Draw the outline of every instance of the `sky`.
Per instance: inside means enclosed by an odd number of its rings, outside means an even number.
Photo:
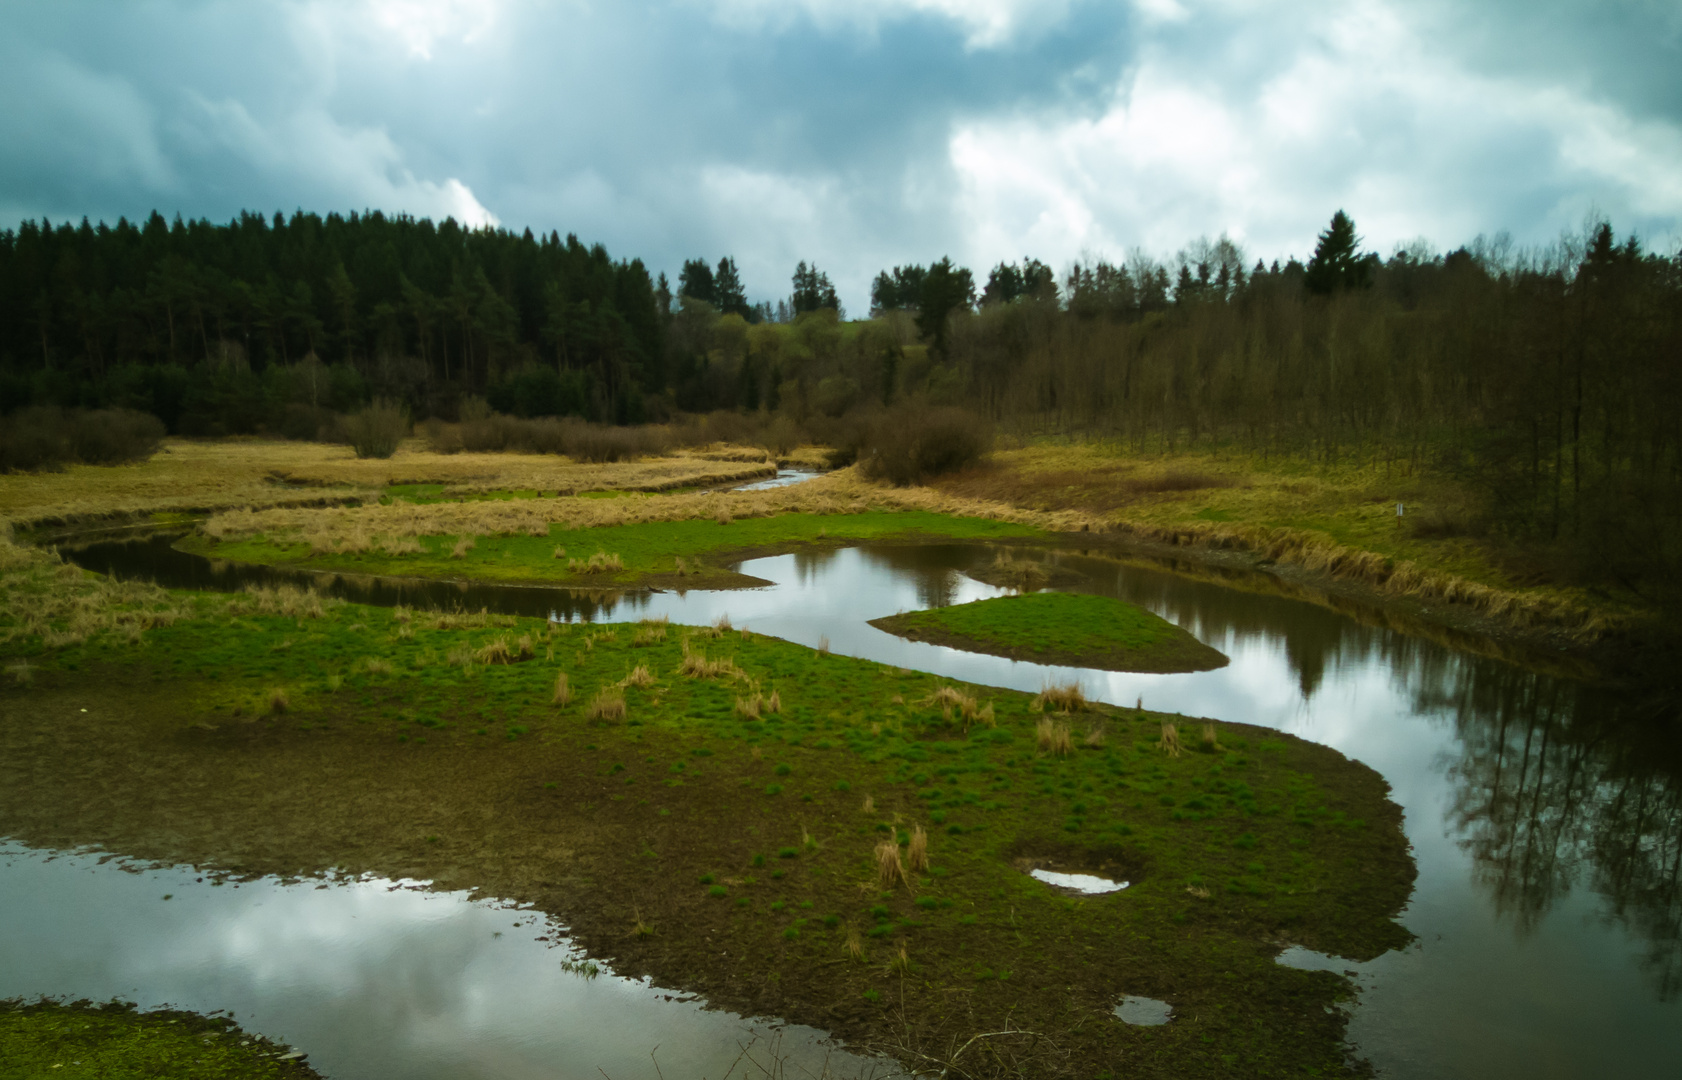
[[[864,313],[871,279],[882,268],[948,256],[977,270],[1029,256],[1063,269],[1078,259],[1146,252],[1167,259],[1199,237],[1231,236],[1253,260],[1306,256],[1335,209],[1352,215],[1370,251],[1420,243],[1439,251],[1504,231],[1520,246],[1544,246],[1600,217],[1667,253],[1682,242],[1682,11],[1676,0],[1340,0],[663,0],[335,0],[0,1],[0,228],[28,219],[136,219],[153,211],[225,222],[241,210],[386,211],[577,235],[674,277],[684,258],[734,256],[753,300],[785,296],[797,260],[829,272],[850,312]]]

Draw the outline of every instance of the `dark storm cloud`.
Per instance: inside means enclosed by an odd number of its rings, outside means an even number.
[[[1303,250],[1333,208],[1347,205],[1376,247],[1424,234],[1446,246],[1481,230],[1510,229],[1522,240],[1545,240],[1595,208],[1654,237],[1674,234],[1682,207],[1678,18],[1672,5],[1295,5],[905,0],[474,4],[443,0],[375,0],[361,4],[293,3],[3,4],[0,16],[0,220],[177,213],[225,220],[241,209],[384,209],[573,232],[670,272],[686,256],[736,254],[756,296],[784,291],[793,261],[812,258],[833,273],[855,311],[876,268],[951,253],[978,266],[1026,252],[1061,263],[1088,249],[1118,255],[1133,243],[1168,251],[1196,235],[1228,231],[1260,255]]]

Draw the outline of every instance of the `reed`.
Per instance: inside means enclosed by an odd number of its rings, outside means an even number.
[[[1054,721],[1048,717],[1042,717],[1035,729],[1037,745],[1041,751],[1060,757],[1065,756],[1073,751],[1072,733],[1069,724],[1065,721]]]

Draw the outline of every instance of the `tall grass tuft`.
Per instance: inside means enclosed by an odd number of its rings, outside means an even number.
[[[897,882],[909,884],[898,843],[892,839],[887,839],[878,844],[875,850],[878,883],[882,888],[889,889],[894,888]]]
[[[1046,685],[1032,701],[1033,708],[1042,709],[1049,707],[1065,714],[1086,709],[1088,705],[1083,689],[1078,682]]]
[[[1173,721],[1162,721],[1161,736],[1157,744],[1157,748],[1176,758],[1181,755],[1183,746],[1177,726]]]
[[[1073,751],[1072,733],[1069,724],[1063,721],[1054,721],[1049,718],[1042,718],[1036,726],[1036,741],[1040,750],[1058,756],[1065,756]]]
[[[270,712],[278,715],[287,712],[290,706],[288,694],[283,688],[272,688],[268,696],[268,705]]]
[[[1089,748],[1098,749],[1102,748],[1106,742],[1106,734],[1104,725],[1100,722],[1089,729],[1084,740],[1084,745]]]
[[[627,708],[623,691],[615,686],[602,689],[591,701],[587,710],[587,718],[591,720],[612,721],[623,719],[627,714]]]
[[[848,958],[856,962],[861,962],[866,958],[861,938],[856,928],[849,928],[845,944]]]
[[[913,827],[907,847],[907,860],[910,870],[917,872],[925,872],[929,869],[928,850],[928,837],[922,826],[918,824]]]
[[[645,688],[655,684],[655,678],[651,670],[645,664],[639,664],[624,677],[619,684],[622,687],[634,686],[641,688]]]
[[[872,815],[875,811],[875,803],[872,795],[867,794],[864,798],[861,805],[861,812]]]
[[[1223,749],[1218,742],[1215,724],[1211,722],[1205,722],[1202,729],[1198,750],[1207,753],[1215,753]]]
[[[463,536],[458,539],[454,545],[450,557],[457,559],[464,559],[467,552],[473,550],[476,546],[476,539],[471,536]]]
[[[552,697],[552,703],[563,707],[569,704],[572,697],[567,673],[563,671],[557,674]]]

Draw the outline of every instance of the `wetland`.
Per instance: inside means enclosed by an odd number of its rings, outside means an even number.
[[[768,585],[742,590],[593,590],[384,578],[205,559],[144,537],[66,552],[88,566],[130,567],[148,551],[198,575],[194,593],[128,589],[138,640],[9,644],[31,673],[6,687],[6,771],[0,830],[35,852],[90,846],[157,864],[202,866],[244,882],[368,874],[535,905],[613,976],[701,993],[715,1007],[805,1023],[910,1066],[949,1056],[974,1032],[1015,1029],[961,1062],[977,1074],[1291,1075],[1352,1069],[1345,1044],[1392,1075],[1519,1075],[1535,1058],[1472,1029],[1525,1004],[1487,984],[1552,964],[1551,986],[1586,980],[1611,1001],[1605,1010],[1538,1009],[1565,1041],[1617,1034],[1620,1060],[1637,1072],[1673,1051],[1674,957],[1666,943],[1665,830],[1676,802],[1659,757],[1612,751],[1630,738],[1617,706],[1574,684],[1416,640],[1310,605],[1186,579],[1153,566],[1038,546],[1013,551],[1081,582],[1063,588],[1148,611],[1233,662],[1195,675],[1109,671],[1052,657],[1022,661],[897,637],[870,625],[888,614],[1032,600],[985,582],[1012,534],[944,542],[929,528],[819,544],[718,565]],[[1129,882],[1125,890],[1081,896],[1029,876],[1035,870]],[[1168,1003],[1169,1022],[1135,1025],[1114,1012],[1123,999]],[[1571,819],[1552,828],[1524,807],[1540,797]],[[1605,794],[1645,799],[1641,815]]]

